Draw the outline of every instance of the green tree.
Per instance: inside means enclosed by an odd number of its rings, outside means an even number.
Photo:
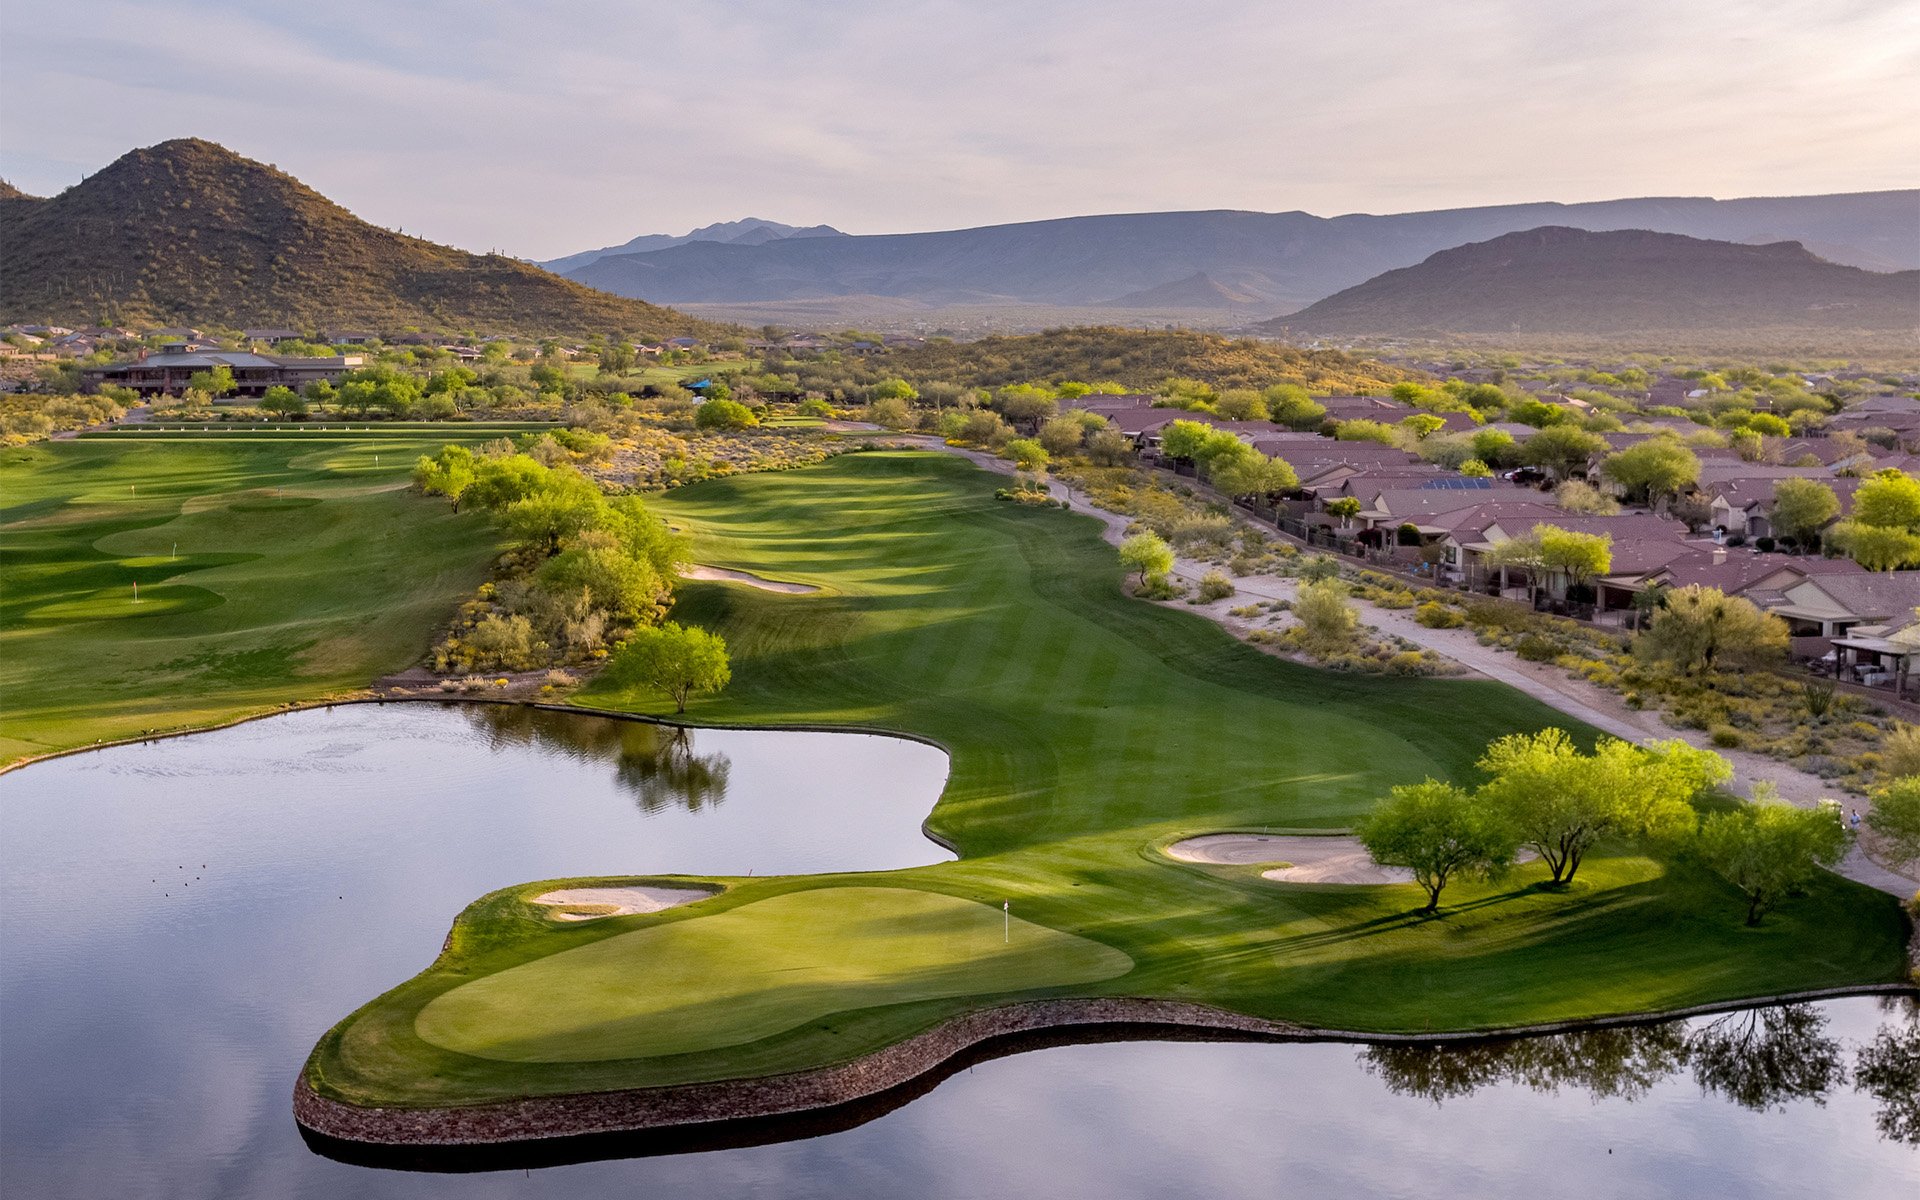
[[[447,496],[454,512],[458,513],[462,498],[476,480],[475,457],[465,446],[448,445],[436,456],[420,456],[413,471],[413,482],[423,493]]]
[[[1854,498],[1853,519],[1872,526],[1913,530],[1920,529],[1920,481],[1896,469],[1885,469],[1877,472],[1861,483]]]
[[[751,410],[741,403],[728,399],[715,398],[707,400],[700,404],[695,415],[696,426],[701,429],[735,431],[757,426],[758,421]]]
[[[597,355],[599,369],[603,374],[618,375],[632,370],[636,362],[635,352],[631,344],[622,339],[610,339]]]
[[[1920,481],[1894,468],[1877,472],[1862,483],[1855,493],[1852,516],[1832,526],[1830,540],[1862,566],[1875,571],[1889,571],[1920,563]]]
[[[1886,849],[1892,857],[1904,862],[1920,859],[1920,776],[1897,777],[1875,792],[1871,799],[1867,823],[1884,840]]]
[[[1162,429],[1160,449],[1163,456],[1171,460],[1193,462],[1199,459],[1208,440],[1217,431],[1202,422],[1180,419],[1172,422]]]
[[[1343,529],[1349,526],[1352,518],[1358,515],[1362,509],[1362,504],[1356,497],[1346,496],[1326,502],[1324,509],[1328,514],[1339,518]]]
[[[1564,575],[1571,586],[1584,587],[1611,570],[1611,536],[1604,534],[1589,534],[1565,530],[1555,526],[1545,525],[1536,528],[1540,545],[1540,560],[1544,569]]]
[[[1039,430],[1038,441],[1051,454],[1065,456],[1081,448],[1088,432],[1087,424],[1070,416],[1060,416],[1047,421]]]
[[[1632,496],[1653,504],[1697,483],[1700,472],[1700,460],[1690,449],[1671,439],[1655,437],[1608,456],[1601,464],[1600,473],[1623,488]]]
[[[507,532],[522,546],[550,556],[558,552],[567,539],[599,524],[608,508],[605,497],[593,482],[571,468],[550,470],[538,490],[505,506],[501,516]]]
[[[303,415],[308,411],[308,402],[301,395],[290,388],[280,385],[268,388],[257,406],[263,411],[282,417],[291,417]]]
[[[1822,530],[1840,514],[1841,505],[1833,489],[1817,480],[1802,478],[1788,478],[1777,481],[1769,514],[1770,527],[1775,535],[1803,544],[1812,543]]]
[[[1401,427],[1408,430],[1418,440],[1423,440],[1445,428],[1445,419],[1425,412],[1404,418],[1400,423]]]
[[[1298,385],[1278,384],[1265,389],[1262,394],[1269,411],[1269,420],[1294,429],[1303,430],[1317,427],[1325,420],[1327,410],[1307,393],[1306,389]]]
[[[1519,840],[1500,811],[1480,796],[1453,785],[1429,779],[1422,783],[1393,787],[1390,797],[1357,823],[1354,831],[1376,863],[1409,869],[1429,898],[1423,912],[1436,912],[1444,886],[1456,875],[1495,879],[1511,866]]]
[[[1045,470],[1050,460],[1049,452],[1038,440],[1021,438],[1009,440],[1002,449],[1002,454],[1016,464],[1020,469],[1037,473]]]
[[[1642,658],[1668,665],[1687,674],[1725,669],[1748,669],[1769,666],[1783,660],[1791,641],[1785,623],[1741,597],[1729,597],[1717,589],[1699,584],[1668,590],[1661,608],[1655,613],[1650,627],[1635,638],[1634,649]]]
[[[237,386],[232,370],[229,366],[222,364],[208,369],[194,372],[190,375],[187,386],[191,389],[206,392],[211,396],[218,397],[232,394]]]
[[[1520,463],[1540,468],[1561,479],[1583,471],[1593,457],[1605,450],[1607,444],[1602,436],[1565,424],[1557,424],[1543,428],[1519,445],[1516,457]]]
[[[913,385],[902,379],[891,378],[882,381],[871,388],[869,394],[870,401],[876,401],[892,399],[910,405],[919,399],[919,393]]]
[[[720,691],[732,677],[725,642],[720,636],[703,629],[668,622],[659,626],[639,629],[614,653],[606,674],[617,687],[630,688],[637,687],[664,693],[676,703],[676,712],[683,713],[692,696]]]
[[[1691,827],[1695,814],[1690,802],[1700,793],[1730,777],[1732,769],[1719,756],[1676,741],[1641,747],[1615,739],[1603,739],[1592,754],[1581,754],[1563,729],[1549,728],[1536,733],[1510,735],[1492,743],[1478,764],[1490,777],[1480,790],[1508,817],[1523,843],[1538,851],[1556,884],[1572,883],[1587,852],[1604,836],[1668,838]]]
[[[1295,470],[1285,461],[1252,452],[1243,456],[1238,456],[1215,468],[1212,473],[1212,482],[1224,493],[1233,497],[1257,497],[1264,498],[1296,488],[1299,482]]]
[[[1490,478],[1493,474],[1492,469],[1484,462],[1476,458],[1468,458],[1459,464],[1458,471],[1463,477],[1472,478]]]
[[[629,553],[614,534],[599,530],[589,530],[575,537],[566,550],[545,562],[535,574],[535,582],[548,593],[561,596],[583,596],[591,608],[604,611],[621,622],[650,621],[664,614],[671,597],[671,583],[658,574],[651,563]]]
[[[1215,412],[1223,419],[1235,421],[1267,421],[1270,417],[1270,412],[1264,397],[1258,392],[1248,389],[1231,389],[1221,393],[1214,403]]]
[[[1746,925],[1755,926],[1783,895],[1808,883],[1818,869],[1835,865],[1848,852],[1853,836],[1834,810],[1800,809],[1771,799],[1745,805],[1735,811],[1710,815],[1701,825],[1693,845],[1702,861],[1741,891],[1747,901]]]
[[[1019,384],[1001,388],[995,395],[993,406],[1011,423],[1018,427],[1035,429],[1058,412],[1058,403],[1049,390],[1026,384]]]
[[[1146,530],[1126,538],[1119,547],[1119,559],[1127,569],[1136,572],[1142,585],[1151,577],[1163,576],[1173,568],[1175,557],[1172,548],[1156,533]]]
[[[1400,439],[1395,427],[1379,421],[1364,419],[1338,421],[1334,428],[1334,438],[1344,441],[1370,441],[1388,445],[1397,445]]]
[[[1471,443],[1475,457],[1493,467],[1506,467],[1520,464],[1519,447],[1512,435],[1503,429],[1480,429],[1471,434]]]

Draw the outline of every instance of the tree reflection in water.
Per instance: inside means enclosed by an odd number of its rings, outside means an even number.
[[[1696,1082],[1707,1092],[1716,1092],[1751,1110],[1764,1111],[1804,1098],[1823,1105],[1828,1092],[1846,1081],[1846,1070],[1841,1061],[1839,1042],[1826,1034],[1827,1016],[1805,1004],[1747,1010],[1714,1018],[1688,1036],[1688,1055]]]
[[[1595,1099],[1639,1100],[1657,1083],[1690,1067],[1696,1084],[1705,1092],[1721,1094],[1746,1108],[1762,1111],[1804,1098],[1822,1104],[1829,1091],[1847,1081],[1838,1041],[1826,1034],[1826,1014],[1805,1004],[1733,1012],[1695,1025],[1682,1021],[1587,1030],[1573,1033],[1447,1045],[1376,1045],[1363,1050],[1361,1064],[1396,1093],[1444,1102],[1492,1085],[1517,1084],[1541,1092],[1556,1092],[1562,1085],[1584,1089]],[[1874,1062],[1893,1094],[1905,1087],[1905,1111],[1882,1095],[1882,1129],[1912,1130],[1920,1121],[1920,1101],[1913,1098],[1914,1071],[1920,1070],[1920,1026],[1902,1036],[1887,1028],[1867,1051],[1886,1046]]]
[[[562,753],[585,762],[612,762],[616,779],[644,812],[653,813],[676,806],[695,811],[719,805],[726,796],[731,764],[726,753],[695,754],[695,735],[688,729],[648,722],[550,712],[520,705],[471,704],[458,707],[494,746],[529,746]]]
[[[1881,1024],[1874,1039],[1858,1051],[1853,1069],[1857,1089],[1874,1097],[1878,1104],[1875,1123],[1882,1138],[1920,1146],[1920,1003],[1910,996],[1886,997],[1883,1006],[1892,1014],[1904,1019],[1902,1024]]]

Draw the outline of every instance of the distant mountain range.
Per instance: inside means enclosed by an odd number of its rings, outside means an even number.
[[[1600,231],[1642,229],[1755,245],[1794,239],[1829,261],[1879,271],[1920,268],[1920,189],[1856,194],[1751,199],[1655,198],[1576,204],[1541,203],[1380,216],[1214,211],[1092,216],[930,233],[782,238],[755,244],[702,240],[628,253],[593,252],[593,260],[566,270],[568,276],[603,290],[668,304],[769,302],[854,296],[905,299],[933,305],[1018,305],[1156,307],[1161,295],[1207,308],[1254,308],[1267,314],[1289,311],[1451,247],[1548,225]]]
[[[716,223],[696,229],[685,235],[650,234],[638,236],[621,245],[580,252],[536,264],[547,270],[564,274],[609,256],[653,252],[692,242],[710,242],[733,245],[759,245],[788,238],[841,237],[849,236],[828,225],[796,227],[749,216],[740,220]]]
[[[1547,226],[1441,251],[1416,265],[1387,272],[1257,328],[1270,333],[1299,332],[1334,335],[1461,333],[1589,334],[1728,332],[1772,328],[1880,331],[1920,330],[1920,269],[1881,274],[1823,260],[1798,242],[1748,245],[1645,231],[1596,232]]]
[[[502,255],[476,255],[370,225],[283,172],[199,139],[180,139],[132,152],[49,200],[26,197],[8,186],[0,201],[0,321],[333,328],[501,331],[540,336],[624,333],[653,337],[717,332],[718,327],[652,304],[600,292]]]

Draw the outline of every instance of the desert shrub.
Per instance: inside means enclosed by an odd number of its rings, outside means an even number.
[[[1710,740],[1715,747],[1726,749],[1737,748],[1743,745],[1746,741],[1745,737],[1740,730],[1730,725],[1722,724],[1712,727],[1710,734]]]
[[[1514,651],[1522,660],[1533,662],[1552,662],[1560,656],[1561,650],[1560,644],[1551,638],[1534,633],[1524,634],[1515,644]]]
[[[1204,513],[1184,516],[1173,522],[1167,533],[1168,540],[1183,548],[1202,546],[1225,548],[1233,541],[1233,526],[1231,520],[1224,516]]]
[[[1920,775],[1920,726],[1901,723],[1886,733],[1880,747],[1883,773],[1889,777],[1899,777]]]
[[[1133,594],[1137,597],[1150,600],[1165,601],[1179,598],[1184,593],[1184,585],[1168,573],[1149,576],[1135,588]]]
[[[541,664],[550,649],[547,643],[538,638],[529,619],[519,614],[504,616],[490,614],[479,621],[460,641],[466,651],[462,665],[470,667],[498,667],[510,670],[525,670]]]
[[[1196,599],[1200,603],[1209,603],[1230,597],[1235,594],[1235,586],[1226,574],[1216,569],[1207,571],[1199,582]]]
[[[1414,612],[1414,620],[1424,627],[1436,629],[1454,628],[1464,625],[1466,617],[1453,606],[1430,600],[1419,605]]]

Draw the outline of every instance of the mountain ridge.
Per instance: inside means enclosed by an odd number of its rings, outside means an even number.
[[[508,331],[537,336],[627,332],[652,337],[716,331],[719,327],[636,299],[605,294],[502,255],[476,255],[371,225],[285,172],[191,137],[133,150],[56,196],[44,200],[16,199],[0,205],[0,318],[169,325],[286,325],[302,327]]]
[[[1328,218],[1301,212],[1262,213],[1222,209],[1167,213],[1093,215],[935,232],[782,240],[755,247],[698,242],[643,253],[610,255],[568,272],[568,276],[605,290],[664,303],[741,303],[866,295],[945,303],[995,303],[1093,306],[1204,274],[1226,288],[1258,299],[1270,312],[1308,304],[1449,247],[1547,225],[1656,230],[1727,241],[1799,240],[1851,265],[1883,269],[1920,268],[1920,189],[1816,196],[1732,199],[1661,197],[1569,204],[1550,202],[1391,215],[1351,214]]]
[[[1256,325],[1261,332],[1336,335],[1639,333],[1652,331],[1729,332],[1760,328],[1896,331],[1920,329],[1920,269],[1881,274],[1824,260],[1797,240],[1751,245],[1643,230],[1593,231],[1550,225],[1439,251],[1415,265],[1383,273],[1303,309]]]
[[[738,220],[718,222],[697,228],[684,235],[652,234],[641,235],[619,245],[579,252],[554,259],[536,262],[542,269],[561,274],[613,255],[651,252],[696,241],[705,241],[738,245],[757,245],[788,238],[827,237],[844,237],[848,235],[829,225],[798,227],[754,217],[746,217]]]

